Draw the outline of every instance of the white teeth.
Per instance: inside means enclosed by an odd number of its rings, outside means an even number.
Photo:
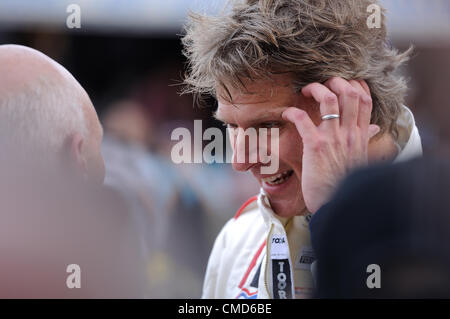
[[[281,173],[279,174],[265,178],[261,179],[265,182],[270,183],[281,177],[282,177],[283,173]]]
[[[262,178],[262,181],[270,185],[277,185],[282,183],[290,177],[290,171],[286,171],[279,174],[264,178]],[[277,180],[278,179],[280,180]]]

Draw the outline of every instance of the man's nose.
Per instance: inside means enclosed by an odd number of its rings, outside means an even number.
[[[233,160],[232,165],[233,169],[237,171],[241,171],[243,172],[247,171],[252,167],[256,164],[254,163],[250,163],[247,161],[243,163],[236,162],[234,157],[233,155]]]

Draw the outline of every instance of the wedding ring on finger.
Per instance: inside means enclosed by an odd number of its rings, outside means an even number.
[[[340,118],[340,115],[338,114],[330,114],[322,116],[322,119],[323,121],[327,120],[336,119]]]

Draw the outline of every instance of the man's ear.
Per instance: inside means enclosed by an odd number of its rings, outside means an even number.
[[[75,169],[79,171],[84,175],[88,174],[87,173],[87,168],[86,161],[82,154],[82,149],[84,141],[84,140],[83,136],[79,133],[75,133],[75,134],[71,136],[70,141],[69,148],[70,146],[70,159]]]

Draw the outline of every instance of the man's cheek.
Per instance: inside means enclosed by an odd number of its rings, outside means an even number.
[[[263,164],[270,164],[261,166],[261,174],[274,174],[279,171],[280,137],[278,128],[271,128],[270,131],[270,136],[267,136],[267,131],[261,132],[266,134],[260,134],[259,139],[259,156]]]
[[[301,171],[301,167],[303,152],[303,145],[301,137],[298,134],[296,135],[293,134],[286,139],[286,143],[280,143],[280,161],[288,165],[295,171]]]

